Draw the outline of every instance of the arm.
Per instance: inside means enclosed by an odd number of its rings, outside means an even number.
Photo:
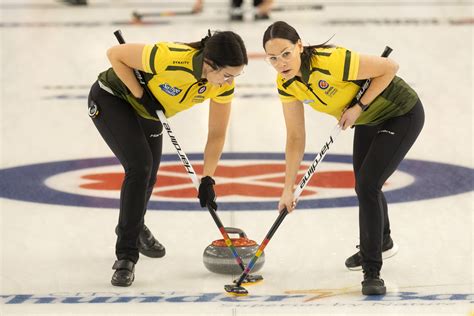
[[[279,204],[279,210],[283,209],[286,205],[288,212],[292,212],[295,206],[293,193],[297,175],[304,154],[305,144],[305,130],[304,109],[303,104],[299,101],[291,101],[293,102],[283,103],[283,110],[287,132],[285,155],[286,162],[285,179],[284,189]]]
[[[120,45],[114,46],[107,50],[107,56],[116,74],[136,98],[141,98],[143,94],[143,89],[133,73],[133,69],[143,71],[142,60],[142,52],[145,45],[143,44],[124,44]]]
[[[377,56],[360,55],[359,69],[357,77],[357,80],[362,80],[371,78],[371,82],[369,87],[361,99],[362,104],[369,104],[388,86],[395,76],[399,68],[399,65],[391,59]]]
[[[370,86],[360,100],[363,104],[368,105],[388,86],[395,76],[399,67],[396,62],[388,58],[365,55],[360,55],[359,70],[356,80],[361,80],[371,78]],[[347,127],[351,127],[360,115],[362,111],[361,107],[356,105],[346,110],[343,114],[339,122],[339,124],[344,131]]]
[[[213,176],[222,152],[225,141],[226,133],[231,110],[231,103],[227,103],[223,104],[210,100],[208,131],[208,137],[204,152],[204,159],[203,176]]]

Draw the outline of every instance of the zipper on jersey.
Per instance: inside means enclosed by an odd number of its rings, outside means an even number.
[[[328,105],[321,99],[320,99],[311,87],[311,84],[305,84],[306,86],[309,90],[320,102],[326,106]]]
[[[327,106],[327,104],[315,93],[310,84],[305,83],[300,77],[299,77],[296,76],[291,79],[287,81],[283,84],[283,88],[285,88],[285,89],[296,80],[297,81],[301,82],[319,101],[320,102],[324,105]]]
[[[312,88],[311,85],[313,84],[309,83],[306,83],[301,79],[299,77],[295,77],[297,81],[301,82],[302,84],[306,86],[311,93],[324,105],[327,106],[327,102],[326,104],[315,92]]]

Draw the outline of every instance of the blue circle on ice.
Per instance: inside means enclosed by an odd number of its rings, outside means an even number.
[[[98,197],[64,192],[48,187],[44,182],[51,177],[66,172],[88,168],[119,165],[118,159],[112,157],[71,160],[34,164],[9,168],[0,170],[0,197],[17,200],[39,203],[73,206],[100,208],[119,208],[119,198]],[[385,192],[386,197],[389,203],[399,203],[444,197],[473,191],[473,169],[450,164],[412,159],[405,159],[400,165],[398,170],[407,173],[413,177],[414,181],[406,186]],[[354,193],[353,195],[333,198],[301,199],[298,204],[298,209],[310,209],[357,206],[358,202]],[[246,210],[276,210],[276,201],[261,200],[259,201],[232,201],[219,203],[219,211]],[[198,201],[158,201],[150,200],[148,210],[167,210],[208,211],[199,206]],[[227,153],[222,155],[221,160],[235,160],[239,161],[254,160],[267,160],[284,161],[284,153]],[[350,155],[334,154],[327,154],[323,161],[351,164],[353,159]],[[163,163],[177,161],[177,154],[165,154],[162,158]],[[190,160],[203,160],[203,154],[187,154]],[[306,154],[303,159],[309,163],[314,159],[315,154]]]

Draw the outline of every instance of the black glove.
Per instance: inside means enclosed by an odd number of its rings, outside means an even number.
[[[215,184],[215,182],[213,178],[209,176],[208,176],[201,178],[201,182],[199,186],[199,190],[198,199],[199,197],[201,207],[205,207],[209,204],[214,210],[217,210],[216,197],[216,195],[213,187]]]
[[[145,108],[150,115],[156,118],[157,118],[156,110],[162,110],[163,112],[163,108],[160,103],[155,102],[149,94],[145,91],[143,91],[143,93],[142,97],[138,100]]]

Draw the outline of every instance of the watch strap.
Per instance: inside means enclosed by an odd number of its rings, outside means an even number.
[[[368,109],[369,105],[364,104],[359,100],[355,103],[361,107],[362,111],[366,111]]]

